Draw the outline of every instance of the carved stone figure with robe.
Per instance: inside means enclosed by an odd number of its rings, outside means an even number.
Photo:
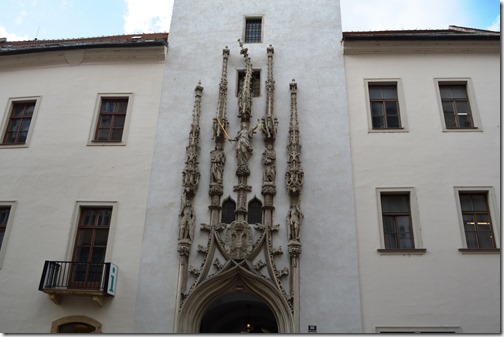
[[[216,148],[211,151],[211,183],[216,183],[221,184],[223,179],[223,174],[226,157],[222,149],[222,143],[216,143]]]
[[[193,234],[195,217],[193,209],[191,203],[188,201],[186,201],[181,213],[181,219],[179,231],[179,240],[193,240]]]
[[[276,161],[276,155],[272,145],[268,144],[262,156],[263,160],[264,168],[263,181],[266,182],[273,182],[275,181],[276,173],[276,167],[275,163]]]
[[[233,141],[237,141],[236,152],[236,156],[239,167],[241,165],[246,165],[252,154],[253,150],[251,143],[252,138],[257,126],[253,127],[255,128],[247,129],[246,123],[242,123],[242,127]]]
[[[303,215],[299,208],[299,206],[295,205],[297,206],[291,206],[287,216],[288,232],[289,240],[298,241],[299,241],[300,237],[300,231],[301,221],[303,217]]]

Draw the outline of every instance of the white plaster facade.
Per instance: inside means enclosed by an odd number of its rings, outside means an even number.
[[[97,321],[103,325],[102,332],[115,333],[131,332],[141,244],[154,142],[154,130],[158,113],[166,46],[128,48],[121,47],[89,49],[82,47],[72,50],[45,51],[0,56],[0,110],[3,132],[11,101],[26,98],[36,98],[36,117],[31,122],[29,140],[26,146],[1,145],[0,204],[10,201],[12,205],[6,236],[2,244],[0,278],[0,330],[4,333],[49,333],[53,321],[66,321],[67,316],[89,317],[78,320],[86,322]],[[45,260],[71,261],[78,215],[80,205],[109,205],[114,207],[105,260],[116,264],[119,268],[116,298],[106,298],[102,308],[89,297],[64,296],[60,305],[53,304],[48,295],[37,290]],[[94,118],[101,95],[129,95],[129,121],[121,145],[94,145],[90,141],[96,125]]]
[[[209,187],[212,119],[216,114],[222,63],[222,51],[227,45],[230,50],[228,73],[228,105],[229,134],[234,138],[239,128],[236,92],[237,70],[245,68],[237,40],[243,38],[245,17],[261,17],[263,21],[262,43],[246,44],[254,69],[261,69],[261,96],[253,99],[253,121],[264,116],[265,105],[266,49],[271,44],[274,48],[275,114],[279,121],[276,143],[277,159],[277,193],[275,197],[274,223],[281,226],[274,243],[283,247],[284,253],[277,261],[279,269],[288,265],[286,217],[289,205],[284,179],[287,166],[287,147],[290,110],[289,84],[294,78],[298,85],[298,111],[302,150],[302,162],[305,178],[301,199],[301,207],[304,213],[301,242],[303,251],[300,257],[300,309],[299,332],[307,333],[309,325],[317,325],[317,332],[336,333],[361,332],[361,316],[357,261],[357,248],[353,199],[351,164],[341,39],[340,3],[332,0],[266,1],[217,0],[211,1],[175,1],[170,30],[170,42],[164,78],[164,85],[158,122],[154,157],[135,311],[135,332],[176,332],[176,308],[173,304],[177,296],[178,265],[177,238],[182,192],[182,175],[194,101],[194,89],[200,80],[204,88],[200,124],[201,150],[199,159],[201,175],[198,192],[194,199],[196,233],[191,254],[197,257],[196,245],[206,246],[206,233],[199,231],[200,224],[209,222]],[[254,152],[250,162],[252,192],[248,196],[249,200],[255,195],[261,199],[261,191],[263,136],[257,133],[253,140]],[[236,199],[232,186],[236,184],[234,152],[235,144],[226,143],[227,166],[224,172],[224,198],[229,195]]]
[[[501,333],[501,314],[500,251],[485,253],[458,251],[467,246],[457,203],[458,190],[487,190],[497,247],[500,248],[500,133],[500,44],[498,40],[432,41],[386,41],[370,38],[370,41],[344,41],[346,78],[350,127],[359,253],[359,269],[363,324],[363,332],[370,333],[386,330],[405,331],[409,328],[430,328],[435,331],[451,328],[463,333]],[[384,248],[380,219],[379,190],[411,190],[413,215],[416,239],[415,248],[424,248],[426,253],[381,253],[376,250]],[[397,83],[401,116],[404,128],[400,130],[375,131],[371,128],[368,88],[368,82],[381,82]],[[445,130],[438,85],[438,81],[453,81],[466,83],[476,128],[468,130]]]

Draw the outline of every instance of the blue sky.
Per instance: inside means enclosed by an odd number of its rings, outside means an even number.
[[[54,39],[61,39],[154,32],[168,32],[169,28],[173,0],[0,0],[0,37],[5,37],[9,40]],[[393,30],[398,29],[446,29],[450,25],[456,25],[483,29],[500,30],[500,0],[341,0],[343,31]]]

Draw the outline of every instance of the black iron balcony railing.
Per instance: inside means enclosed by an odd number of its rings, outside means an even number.
[[[45,261],[43,270],[39,286],[39,290],[53,295],[64,294],[72,294],[83,295],[87,294],[95,296],[114,296],[117,280],[117,266],[111,263],[91,263],[63,261]]]

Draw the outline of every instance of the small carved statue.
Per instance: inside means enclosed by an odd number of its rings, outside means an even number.
[[[294,206],[291,206],[287,216],[288,230],[288,232],[289,240],[298,241],[299,241],[300,237],[300,231],[301,221],[303,217],[303,215],[298,205]]]
[[[276,155],[272,145],[268,144],[262,156],[264,165],[265,166],[264,170],[263,181],[266,182],[273,182],[275,181],[276,173],[276,167],[275,163],[276,159]]]
[[[236,151],[236,156],[238,165],[246,165],[252,154],[253,150],[251,143],[252,138],[254,133],[258,126],[253,127],[255,128],[247,129],[246,123],[242,123],[242,128],[238,133],[235,139],[231,140],[237,142]]]
[[[222,148],[222,143],[216,143],[216,148],[211,151],[211,182],[221,184],[223,179],[223,174],[225,162],[226,158]]]
[[[187,239],[192,240],[194,225],[195,217],[193,209],[190,201],[186,201],[181,213],[181,219],[179,231],[179,240]]]

